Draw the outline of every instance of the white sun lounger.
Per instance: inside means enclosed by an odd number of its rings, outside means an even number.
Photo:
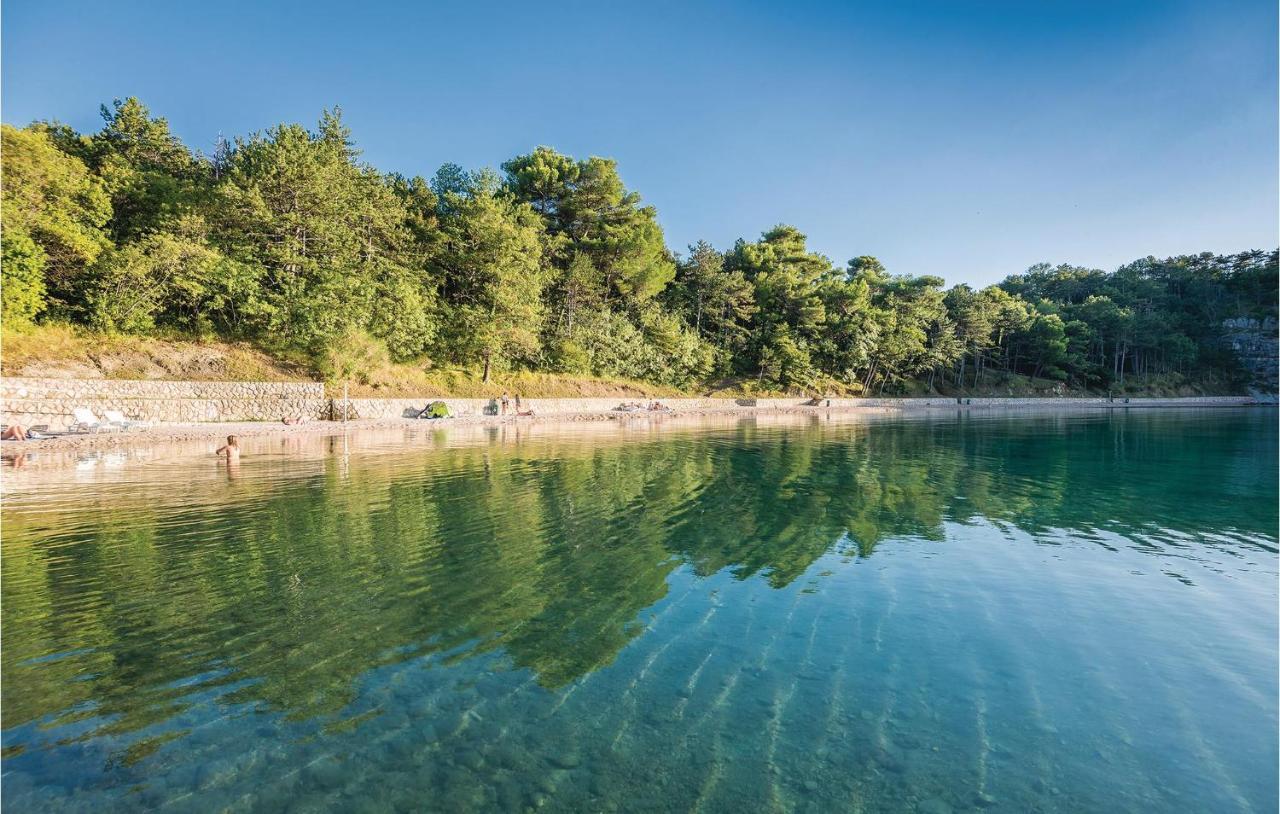
[[[73,414],[74,420],[68,428],[68,432],[77,433],[99,432],[105,429],[110,429],[112,425],[102,421],[90,410],[86,408],[73,408]]]

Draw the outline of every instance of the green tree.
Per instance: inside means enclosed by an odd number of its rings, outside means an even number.
[[[488,381],[494,362],[506,366],[516,362],[535,363],[540,352],[539,337],[544,313],[542,294],[544,284],[538,216],[530,206],[518,201],[500,187],[496,176],[483,171],[472,178],[464,192],[442,189],[441,218],[444,246],[438,260],[446,275],[446,299],[450,320],[449,340],[452,354],[461,362],[483,362],[483,381]]]
[[[1069,344],[1065,325],[1060,317],[1055,314],[1035,315],[1028,328],[1028,353],[1035,367],[1031,374],[1032,378],[1043,376],[1056,379],[1065,379],[1067,374],[1060,366],[1068,357]]]
[[[403,195],[371,168],[361,164],[338,111],[325,112],[314,135],[298,125],[281,125],[263,134],[238,141],[219,189],[215,242],[234,260],[263,267],[262,297],[266,305],[258,333],[294,347],[317,348],[348,332],[372,325],[376,304],[415,280],[402,263],[409,219]],[[416,299],[405,300],[413,323],[426,323],[431,284],[422,274]],[[380,324],[381,334],[389,337],[393,331]]]
[[[744,350],[750,335],[751,321],[756,312],[753,286],[748,282],[741,269],[725,269],[724,256],[705,241],[689,246],[689,256],[678,263],[676,280],[666,293],[665,300],[691,325],[694,333],[716,346],[721,358],[717,365],[720,373],[730,372],[730,360]]]
[[[869,353],[870,358],[862,382],[863,390],[869,392],[878,383],[880,393],[889,382],[902,383],[911,377],[927,373],[954,360],[939,356],[939,348],[958,348],[941,287],[943,279],[932,276],[889,276],[874,258],[860,257],[849,261],[850,279],[863,281],[869,288],[879,330]]]
[[[165,118],[152,118],[149,109],[134,96],[101,107],[104,128],[89,139],[85,150],[96,173],[102,180],[112,202],[112,214],[109,230],[114,240],[120,242],[136,238],[194,210],[209,189],[206,177],[211,168],[206,162],[198,161],[172,132]]]
[[[985,353],[993,343],[996,315],[992,300],[982,293],[973,291],[969,286],[962,284],[949,289],[945,297],[946,310],[954,326],[955,334],[964,349],[958,360],[955,382],[956,386],[964,386],[966,361],[973,360],[974,387],[979,385],[981,368]]]
[[[6,317],[12,316],[18,320],[31,319],[46,308],[45,291],[61,315],[72,314],[83,304],[83,272],[111,244],[102,228],[111,216],[110,202],[101,183],[80,160],[57,149],[47,132],[39,128],[20,130],[0,124],[0,147],[4,184],[0,215],[4,236],[5,286],[13,285],[15,289],[4,297]]]
[[[269,313],[270,308],[261,298],[262,267],[229,259],[209,243],[205,221],[197,215],[179,217],[169,230],[151,232],[137,240],[107,251],[86,273],[85,298],[88,323],[99,330],[146,333],[161,325],[199,335],[239,335],[247,325]]]
[[[29,325],[46,306],[46,292],[44,279],[45,253],[21,227],[5,227],[0,237],[0,297],[2,301],[0,312],[6,325],[16,327]]]
[[[756,311],[752,327],[752,341],[747,362],[760,379],[784,387],[809,387],[817,372],[812,363],[811,347],[818,343],[826,316],[822,287],[835,275],[830,261],[822,255],[807,251],[805,234],[790,225],[779,225],[764,233],[759,241],[750,244],[740,240],[726,257],[725,268],[740,273],[754,287]]]
[[[615,160],[593,157],[579,162],[550,148],[538,147],[530,154],[519,156],[503,164],[507,187],[518,200],[528,203],[542,218],[552,239],[550,260],[564,274],[577,257],[585,254],[595,272],[606,303],[617,297],[625,305],[655,297],[675,277],[675,264],[666,248],[655,208],[640,205],[640,195],[625,188],[618,174]]]
[[[847,383],[860,382],[861,373],[868,369],[882,329],[880,316],[872,302],[871,288],[867,280],[854,275],[831,280],[823,286],[824,318],[820,344],[820,363],[824,370],[838,379]]]

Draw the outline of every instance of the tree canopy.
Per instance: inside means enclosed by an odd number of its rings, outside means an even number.
[[[1246,380],[1225,339],[1223,321],[1240,317],[1263,319],[1276,316],[1277,251],[1144,258],[1112,271],[1042,263],[987,288],[943,284],[947,268],[925,276],[892,275],[875,257],[857,256],[842,266],[811,250],[799,228],[783,223],[723,250],[699,241],[681,255],[668,248],[656,211],[624,184],[614,160],[595,156],[578,159],[542,145],[502,164],[500,173],[445,163],[431,180],[381,172],[364,162],[338,109],[323,111],[314,129],[288,123],[229,141],[220,139],[209,156],[190,149],[138,99],[103,105],[101,130],[83,135],[56,121],[3,127],[3,318],[10,327],[54,319],[127,334],[164,330],[253,341],[270,350],[323,358],[336,346],[354,344],[404,363],[457,365],[479,370],[532,369],[635,378],[690,388],[726,378],[770,390],[867,393],[954,392],[997,387],[1014,374],[1085,389],[1123,387],[1160,377],[1238,387]]]

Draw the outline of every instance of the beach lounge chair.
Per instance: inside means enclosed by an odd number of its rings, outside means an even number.
[[[104,416],[107,422],[120,427],[126,430],[150,428],[149,422],[138,420],[128,419],[121,411],[115,410],[104,410]]]
[[[86,408],[73,408],[73,414],[74,420],[68,428],[68,432],[79,433],[99,432],[105,429],[110,429],[111,425],[98,419],[92,411]]]

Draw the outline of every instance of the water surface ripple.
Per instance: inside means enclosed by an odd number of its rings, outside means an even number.
[[[1261,812],[1277,810],[1277,440],[1275,412],[1240,410],[1136,412],[720,421],[703,427],[651,421],[568,430],[385,431],[341,437],[251,439],[236,470],[184,449],[84,455],[64,468],[24,460],[6,470],[3,516],[3,805],[13,811],[756,811]]]

